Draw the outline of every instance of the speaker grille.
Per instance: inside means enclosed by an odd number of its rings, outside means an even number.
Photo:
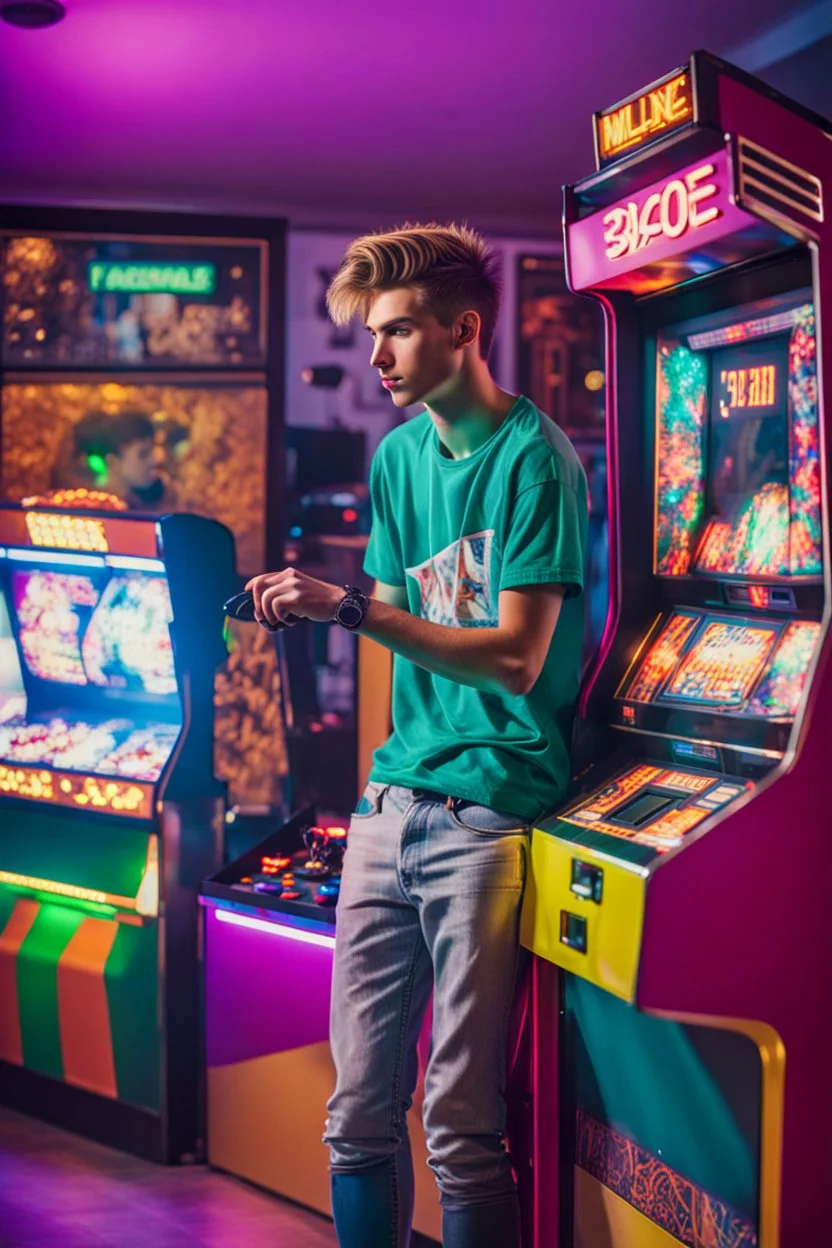
[[[818,179],[799,167],[740,137],[738,144],[739,150],[739,188],[743,202],[755,201],[773,211],[783,213],[784,208],[816,222],[824,221],[821,183]]]

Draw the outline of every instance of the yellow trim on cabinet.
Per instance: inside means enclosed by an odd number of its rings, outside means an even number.
[[[780,1248],[780,1220],[782,1189],[782,1159],[784,1124],[786,1049],[781,1037],[774,1027],[760,1020],[743,1019],[645,1009],[646,1014],[671,1021],[738,1033],[751,1039],[760,1053],[762,1072],[761,1107],[761,1137],[759,1183],[760,1199],[758,1248]]]
[[[684,1244],[587,1172],[576,1166],[574,1170],[574,1248],[685,1248]]]
[[[0,884],[11,887],[52,894],[80,901],[132,910],[136,909],[136,899],[113,894],[100,890],[87,888],[47,879],[0,870]]]
[[[634,1002],[644,917],[646,879],[637,869],[615,862],[592,850],[535,828],[531,840],[531,867],[526,887],[521,922],[521,943],[535,954],[627,1001]],[[570,888],[572,863],[576,859],[602,868],[603,874],[602,900],[599,904],[577,896]],[[585,917],[587,926],[587,953],[582,953],[561,941],[561,912],[565,911]]]

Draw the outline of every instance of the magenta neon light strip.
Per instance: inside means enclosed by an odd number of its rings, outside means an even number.
[[[217,908],[214,912],[218,921],[299,942],[330,948],[335,947],[335,937],[302,929],[285,926],[280,923],[256,918]]]

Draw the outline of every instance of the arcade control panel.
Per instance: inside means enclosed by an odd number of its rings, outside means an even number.
[[[339,895],[342,863],[347,841],[347,828],[324,821],[327,827],[319,823],[314,807],[306,807],[255,846],[204,882],[201,894],[234,903],[331,923],[335,922],[334,909]]]

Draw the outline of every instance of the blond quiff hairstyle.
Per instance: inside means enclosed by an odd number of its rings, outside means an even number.
[[[350,245],[327,291],[326,300],[331,319],[338,325],[347,324],[356,313],[366,316],[371,298],[380,291],[402,286],[415,287],[420,293],[422,303],[444,325],[450,325],[456,316],[469,309],[475,309],[481,317],[480,354],[487,359],[493,339],[500,303],[499,267],[497,259],[482,236],[470,227],[453,224],[445,226],[431,223],[426,225],[408,224],[391,232],[368,234],[357,239]]]

